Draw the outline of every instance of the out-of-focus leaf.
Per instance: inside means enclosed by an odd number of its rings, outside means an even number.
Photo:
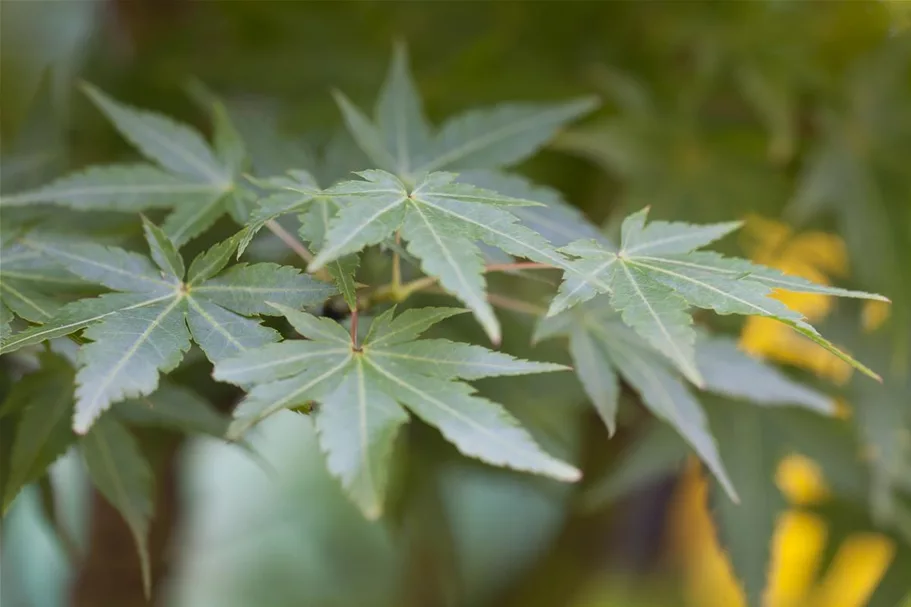
[[[696,346],[696,362],[706,383],[707,390],[733,398],[743,399],[757,404],[772,405],[800,405],[808,409],[825,414],[834,414],[834,405],[831,399],[808,387],[791,380],[772,366],[750,356],[739,349],[734,341],[726,338],[699,333]]]
[[[45,474],[49,466],[61,456],[76,439],[70,424],[73,408],[74,371],[65,361],[51,355],[41,357],[41,368],[19,380],[0,408],[0,418],[5,418],[4,424],[15,424],[15,436],[13,440],[7,477],[0,485],[2,492],[2,511],[5,513],[21,489]]]
[[[218,438],[224,438],[230,422],[229,418],[218,412],[206,401],[189,389],[164,381],[161,386],[152,394],[144,398],[125,401],[113,410],[117,418],[130,425],[161,427],[178,430],[190,434],[203,434]]]
[[[627,217],[623,222],[621,249],[614,252],[593,241],[577,241],[560,250],[578,259],[570,263],[559,291],[548,312],[552,315],[591,298],[600,293],[610,293],[611,306],[620,312],[624,321],[669,358],[686,377],[699,386],[704,385],[694,361],[695,334],[688,308],[692,306],[713,310],[718,313],[767,316],[779,320],[873,378],[879,379],[878,375],[826,340],[796,312],[770,296],[772,283],[781,288],[803,292],[805,281],[782,280],[779,273],[736,259],[729,260],[720,256],[707,256],[694,250],[718,239],[740,227],[738,222],[699,226],[681,223],[656,222],[646,225],[647,208]],[[880,295],[815,286],[810,290],[866,299],[889,301]]]
[[[376,125],[341,93],[336,93],[336,99],[348,127],[356,141],[378,168],[390,171],[408,184],[426,173],[451,170],[494,169],[514,165],[532,155],[552,137],[560,127],[594,110],[598,104],[597,98],[589,97],[561,104],[504,104],[488,109],[471,110],[448,119],[434,136],[423,114],[421,101],[410,75],[403,46],[398,47],[376,106]]]
[[[596,481],[588,488],[583,496],[583,506],[587,509],[596,509],[627,496],[648,485],[679,470],[685,461],[689,451],[686,444],[670,425],[662,423],[652,423],[640,433],[620,457],[615,465],[610,468],[604,477]]]
[[[710,500],[719,541],[727,554],[736,575],[744,589],[750,607],[761,607],[771,565],[772,543],[779,515],[785,510],[786,503],[775,483],[775,474],[781,457],[778,430],[766,421],[766,412],[754,407],[722,401],[713,403],[707,409],[718,440],[720,454],[734,480],[741,502],[734,505],[723,493],[723,488],[714,482]]]
[[[153,476],[148,463],[140,451],[136,442],[123,425],[108,415],[96,422],[88,433],[80,440],[80,449],[92,482],[102,494],[121,514],[129,527],[138,550],[146,596],[151,593],[151,574],[148,549],[148,530],[153,511]]]

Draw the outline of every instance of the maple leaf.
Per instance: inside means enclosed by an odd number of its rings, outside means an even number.
[[[647,408],[659,418],[670,424],[696,452],[716,477],[726,492],[734,498],[737,493],[726,471],[702,407],[657,351],[622,320],[622,315],[611,308],[606,295],[599,297],[556,316],[543,318],[536,329],[535,340],[567,335],[574,368],[585,390],[611,434],[615,432],[621,376],[639,394]],[[694,360],[707,390],[731,397],[744,399],[768,406],[796,405],[822,413],[832,414],[833,408],[830,399],[789,379],[773,368],[739,351],[734,343],[724,338],[712,338],[701,332],[694,348]]]
[[[494,343],[500,341],[500,326],[487,300],[482,268],[485,252],[476,244],[477,240],[514,255],[557,265],[564,261],[535,230],[541,225],[556,225],[558,236],[566,226],[575,237],[588,236],[592,233],[579,227],[585,222],[552,192],[533,187],[520,177],[500,175],[489,170],[518,163],[548,141],[560,126],[592,110],[598,103],[590,97],[559,105],[510,104],[466,113],[447,121],[436,135],[423,114],[422,103],[407,66],[405,47],[397,45],[390,69],[377,101],[374,124],[340,93],[335,95],[353,138],[379,169],[357,173],[375,186],[346,182],[321,191],[311,173],[290,170],[288,176],[265,180],[261,185],[280,190],[261,201],[251,217],[239,250],[243,251],[256,232],[268,222],[286,213],[299,213],[302,224],[301,235],[319,250],[312,272],[326,266],[351,306],[354,302],[353,276],[357,258],[339,259],[339,249],[353,254],[368,244],[385,243],[398,228],[409,241],[408,252],[421,260],[423,269],[470,307]],[[533,193],[549,199],[540,213],[518,208],[513,215],[491,208],[523,195],[495,196],[493,190],[485,192],[486,199],[466,195],[472,182],[494,183],[516,191]],[[352,220],[364,210],[351,207],[353,202],[378,205],[378,215],[363,225]],[[424,197],[424,206],[396,204],[419,191],[440,198],[436,202]],[[456,175],[442,170],[478,170],[454,183]],[[476,202],[491,205],[482,209],[457,204],[461,202]],[[340,234],[350,226],[357,230],[349,239]],[[447,208],[430,208],[438,202]],[[533,229],[522,229],[521,222]]]
[[[276,305],[298,332],[309,339],[270,344],[216,364],[214,378],[253,388],[238,408],[231,434],[237,437],[249,427],[277,411],[317,400],[316,427],[331,470],[368,517],[375,518],[381,513],[392,447],[400,427],[409,420],[406,409],[437,429],[463,453],[493,464],[542,474],[566,481],[578,479],[579,471],[547,454],[502,406],[476,395],[472,386],[457,380],[562,370],[562,365],[524,361],[483,347],[437,339],[415,339],[435,323],[466,310],[450,308],[414,308],[395,316],[392,308],[375,319],[362,345],[354,346],[347,331],[334,321]]]
[[[99,414],[115,402],[152,393],[158,385],[159,374],[176,368],[193,339],[213,362],[243,350],[279,339],[278,333],[247,316],[276,313],[264,300],[271,300],[298,307],[317,304],[336,291],[331,287],[300,273],[296,268],[267,263],[236,265],[223,272],[237,245],[236,238],[217,244],[194,259],[187,272],[175,246],[161,229],[144,219],[144,229],[152,259],[122,249],[92,244],[58,245],[47,242],[24,240],[24,245],[54,257],[73,274],[120,292],[74,302],[63,307],[51,321],[11,336],[0,344],[2,353],[85,329],[83,336],[92,341],[79,349],[74,430],[84,434]]]
[[[565,264],[565,259],[539,234],[519,224],[519,219],[505,208],[538,204],[532,201],[513,198],[456,181],[453,173],[432,173],[424,176],[411,190],[396,176],[384,171],[372,170],[358,173],[365,180],[341,182],[322,193],[336,201],[341,208],[329,223],[324,245],[309,267],[312,272],[338,258],[386,240],[398,231],[406,242],[407,251],[419,260],[425,273],[439,278],[441,284],[469,307],[494,343],[500,342],[500,326],[486,297],[483,254],[476,242],[484,242],[514,255],[548,263]]]
[[[50,202],[79,210],[102,210],[132,212],[150,208],[172,208],[162,227],[173,242],[180,246],[204,231],[227,211],[242,222],[247,212],[243,210],[248,192],[236,185],[245,164],[243,146],[220,104],[213,109],[215,149],[211,148],[196,130],[157,113],[138,109],[116,101],[91,85],[85,84],[83,88],[88,96],[129,142],[154,164],[145,163],[93,166],[62,177],[44,187],[0,197],[0,206],[7,207]]]
[[[154,508],[154,479],[152,469],[140,450],[136,440],[121,423],[109,415],[104,415],[79,442],[79,450],[92,483],[111,505],[115,507],[125,520],[133,537],[138,551],[145,595],[149,598],[151,591],[151,566],[148,544],[148,531]]]
[[[591,298],[600,293],[609,293],[611,307],[619,311],[624,321],[667,357],[696,385],[704,384],[694,360],[695,335],[689,310],[691,306],[713,310],[718,313],[767,316],[784,323],[870,376],[879,379],[875,373],[834,346],[805,321],[802,315],[770,296],[774,289],[889,301],[882,296],[820,285],[736,258],[726,258],[717,253],[695,251],[740,227],[740,222],[702,225],[656,221],[646,225],[647,208],[627,217],[623,222],[620,249],[614,251],[595,241],[575,241],[560,251],[575,258],[547,314],[552,315]]]
[[[599,103],[595,97],[587,97],[560,104],[509,103],[489,108],[472,110],[450,118],[435,133],[424,115],[420,96],[409,72],[407,56],[404,46],[398,45],[395,50],[392,62],[375,107],[375,120],[371,121],[339,91],[334,94],[350,133],[376,167],[390,171],[409,184],[424,174],[439,171],[460,171],[474,169],[493,169],[514,165],[531,156],[554,135],[561,126],[592,111]]]
[[[8,334],[10,323],[16,316],[33,323],[43,323],[51,319],[62,304],[56,296],[67,290],[74,290],[85,286],[84,282],[69,272],[60,264],[46,255],[5,238],[0,248],[0,329],[0,336]]]
[[[70,420],[73,409],[73,391],[74,373],[70,365],[58,357],[45,353],[40,358],[41,368],[19,379],[0,406],[0,419],[7,428],[4,438],[10,438],[9,459],[2,472],[0,479],[0,512],[5,514],[22,488],[42,477],[50,465],[66,452],[76,439],[70,427]]]

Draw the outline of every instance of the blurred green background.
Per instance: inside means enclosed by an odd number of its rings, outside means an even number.
[[[884,388],[855,380],[813,350],[796,349],[771,327],[716,320],[719,329],[741,332],[744,347],[787,364],[790,372],[854,405],[884,410],[903,428],[911,428],[911,15],[910,3],[877,1],[821,2],[324,2],[144,0],[1,0],[0,5],[0,136],[4,192],[40,183],[66,169],[123,157],[126,146],[77,90],[80,79],[90,81],[123,100],[207,128],[206,117],[187,93],[188,82],[200,80],[227,101],[263,174],[276,173],[306,157],[299,147],[325,141],[342,127],[329,91],[336,87],[367,108],[380,85],[395,41],[406,42],[429,115],[435,121],[468,107],[515,100],[560,100],[594,92],[604,100],[596,115],[571,128],[519,169],[535,181],[552,186],[608,232],[627,213],[651,204],[653,217],[697,221],[748,220],[748,229],[732,250],[771,265],[891,297],[890,310],[796,299],[836,340],[887,376]],[[179,606],[527,606],[627,607],[741,604],[742,599],[716,543],[693,467],[668,471],[663,461],[638,461],[631,479],[620,474],[631,435],[622,432],[608,443],[573,377],[483,383],[484,390],[516,410],[552,452],[574,454],[586,462],[587,481],[581,489],[467,462],[416,423],[409,430],[410,460],[388,520],[367,523],[327,474],[308,419],[287,411],[271,419],[251,438],[256,457],[236,447],[149,431],[142,439],[159,472],[157,514],[152,533],[156,604]],[[3,524],[0,588],[3,607],[120,606],[144,604],[131,538],[117,514],[89,491],[78,461],[68,456],[55,465],[51,481],[58,497],[50,506],[38,485],[24,492]],[[781,520],[769,596],[770,607],[896,607],[911,588],[911,521],[884,519],[871,497],[840,495],[814,503],[818,518]],[[505,349],[542,359],[562,356],[557,344],[530,347],[528,318],[504,316]],[[785,492],[799,510],[802,500],[786,487],[838,482],[809,462],[779,471]],[[234,398],[207,379],[208,369],[197,361],[176,375],[226,411]],[[877,439],[862,423],[848,444],[875,464]],[[870,494],[911,482],[911,465],[871,488]],[[264,235],[254,254],[280,261],[285,253]],[[93,228],[114,233],[119,218],[95,217]],[[880,468],[857,470],[863,487]],[[471,323],[454,329],[475,338]],[[823,540],[813,524],[826,524]]]

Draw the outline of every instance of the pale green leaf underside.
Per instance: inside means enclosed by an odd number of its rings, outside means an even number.
[[[119,401],[151,394],[157,387],[160,374],[177,367],[193,338],[213,363],[280,339],[277,332],[246,316],[256,314],[276,314],[276,309],[265,301],[273,300],[298,308],[319,303],[335,291],[329,286],[318,282],[290,267],[267,264],[239,265],[219,274],[237,245],[236,238],[217,245],[194,260],[190,273],[198,283],[182,286],[183,262],[173,245],[158,227],[146,223],[146,233],[152,253],[161,269],[157,269],[144,257],[116,248],[87,245],[43,247],[72,272],[89,280],[127,291],[75,302],[62,308],[58,315],[43,325],[6,338],[0,348],[3,353],[87,328],[84,336],[92,341],[80,349],[74,429],[83,434],[102,411]]]
[[[332,286],[318,281],[300,272],[296,268],[269,263],[237,264],[213,278],[195,287],[191,292],[242,315],[261,314],[274,314],[274,308],[266,302],[271,302],[298,308],[315,305],[337,292]]]
[[[234,437],[268,415],[285,408],[292,408],[317,400],[317,427],[332,471],[368,516],[379,515],[388,475],[388,459],[397,429],[406,419],[403,406],[443,433],[462,452],[491,463],[543,474],[563,480],[575,480],[580,475],[576,469],[546,454],[503,407],[475,395],[471,386],[453,379],[561,370],[563,366],[525,361],[478,347],[441,340],[413,340],[432,325],[463,310],[444,308],[425,308],[406,311],[395,317],[392,309],[376,318],[360,350],[353,350],[339,324],[283,308],[295,329],[313,341],[287,341],[247,352],[216,364],[215,377],[253,388],[238,409],[230,433]]]
[[[619,379],[610,362],[604,344],[583,328],[578,327],[569,334],[569,350],[576,374],[611,436],[616,432],[616,420],[620,391]]]
[[[520,224],[518,218],[505,208],[538,203],[512,198],[466,184],[453,182],[454,174],[436,173],[425,176],[411,191],[393,175],[382,171],[366,171],[360,174],[366,182],[345,182],[327,190],[326,195],[340,204],[341,208],[329,225],[324,245],[310,266],[313,271],[344,255],[357,252],[367,246],[385,241],[398,231],[407,243],[408,252],[418,258],[425,273],[439,278],[441,284],[470,308],[494,343],[500,340],[500,326],[486,297],[486,282],[484,278],[484,259],[477,242],[485,242],[511,253],[539,260],[563,260],[544,239]]]
[[[381,359],[387,359],[405,366],[412,371],[431,377],[437,377],[441,379],[460,378],[469,380],[497,376],[511,376],[553,371],[568,370],[566,366],[550,363],[545,363],[522,360],[501,352],[489,350],[480,346],[451,341],[444,339],[425,339],[390,345],[376,349],[370,348],[371,354]]]
[[[299,234],[305,241],[310,243],[312,250],[319,251],[324,247],[325,237],[331,220],[338,211],[338,206],[333,200],[322,197],[315,200],[299,217],[301,224]],[[350,309],[357,307],[357,284],[355,278],[361,260],[357,254],[351,254],[327,263],[326,269]]]
[[[534,338],[543,339],[563,335],[569,337],[574,369],[587,393],[610,429],[616,410],[616,374],[620,376],[638,392],[646,406],[658,417],[669,423],[703,459],[731,496],[731,486],[701,406],[678,379],[668,371],[662,357],[622,321],[621,316],[608,305],[609,296],[604,295],[557,316],[542,318]],[[793,405],[824,413],[832,412],[831,400],[811,389],[794,382],[775,369],[739,351],[733,341],[700,333],[695,345],[695,359],[705,379],[706,390],[768,406]]]
[[[321,191],[315,179],[309,172],[301,170],[288,171],[286,176],[275,177],[264,180],[257,180],[256,184],[271,191],[267,196],[258,200],[247,221],[238,248],[238,255],[243,253],[257,233],[269,222],[285,214],[305,212],[317,199]]]
[[[163,230],[149,221],[147,218],[143,217],[143,229],[147,243],[150,249],[150,256],[161,271],[176,281],[182,281],[186,270],[182,258],[175,247]]]
[[[94,341],[80,348],[78,359],[80,368],[77,374],[76,409],[73,426],[76,432],[84,434],[103,411],[115,402],[148,394],[157,388],[160,372],[166,372],[175,368],[190,345],[190,337],[185,318],[185,302],[179,296],[168,301],[119,313],[89,327],[83,335]]]
[[[645,404],[654,415],[672,425],[695,451],[713,474],[733,501],[740,502],[737,493],[719,454],[717,445],[709,427],[704,411],[682,382],[666,370],[644,351],[630,345],[617,341],[609,351],[612,362],[623,376],[639,394]]]
[[[366,372],[363,358],[357,358],[336,389],[323,398],[316,416],[316,427],[322,449],[327,455],[327,467],[341,482],[347,492],[368,518],[375,519],[381,514],[389,472],[389,462],[394,442],[400,427],[409,420],[404,409],[384,392],[374,377]]]
[[[620,312],[624,320],[652,345],[667,356],[683,374],[695,384],[703,385],[694,358],[692,320],[688,310],[690,306],[711,309],[720,314],[762,315],[779,320],[870,376],[879,379],[875,373],[828,342],[796,312],[770,296],[775,288],[881,300],[881,296],[816,285],[740,259],[729,259],[710,252],[692,252],[693,248],[706,245],[737,228],[737,223],[696,226],[679,223],[655,222],[645,225],[645,210],[628,216],[623,223],[621,249],[615,252],[594,241],[576,241],[560,250],[576,259],[568,264],[573,270],[565,272],[564,280],[548,312],[551,316],[603,293],[609,293],[612,307]]]

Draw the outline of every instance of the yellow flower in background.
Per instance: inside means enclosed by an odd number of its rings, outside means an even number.
[[[786,273],[803,277],[820,284],[830,284],[830,277],[843,277],[847,272],[847,256],[844,244],[837,236],[820,232],[811,232],[795,235],[789,226],[779,222],[751,216],[744,226],[745,248],[751,259],[758,263],[779,269]],[[761,317],[748,317],[741,336],[740,345],[746,351],[770,360],[802,367],[839,383],[845,382],[851,375],[851,366],[774,319]],[[832,305],[831,297],[819,294],[783,292],[779,291],[773,295],[791,308],[800,312],[811,322],[821,319],[829,313]]]
[[[892,559],[894,546],[888,538],[875,534],[861,534],[850,538],[841,545],[831,566],[818,584],[820,561],[827,542],[827,530],[823,518],[793,509],[780,516],[773,541],[765,604],[769,607],[863,607]],[[706,504],[707,484],[696,466],[684,476],[671,523],[674,545],[681,556],[687,599],[695,607],[746,607],[745,597],[718,542]],[[847,273],[847,257],[843,243],[837,236],[819,232],[796,233],[786,224],[752,216],[745,225],[746,248],[753,261],[824,284]],[[768,359],[801,367],[837,382],[847,381],[852,371],[847,364],[780,323],[768,318],[750,317],[745,323],[740,342],[743,350]],[[789,503],[798,506],[825,501],[828,493],[823,477],[814,462],[793,454],[782,461],[777,472],[776,481]],[[773,295],[812,321],[825,317],[833,304],[828,296],[778,292]],[[864,311],[863,326],[869,329],[879,325],[888,313],[882,307],[868,306]]]
[[[906,0],[884,0],[888,9],[893,22],[893,32],[896,33],[905,31],[911,27],[911,4]]]

